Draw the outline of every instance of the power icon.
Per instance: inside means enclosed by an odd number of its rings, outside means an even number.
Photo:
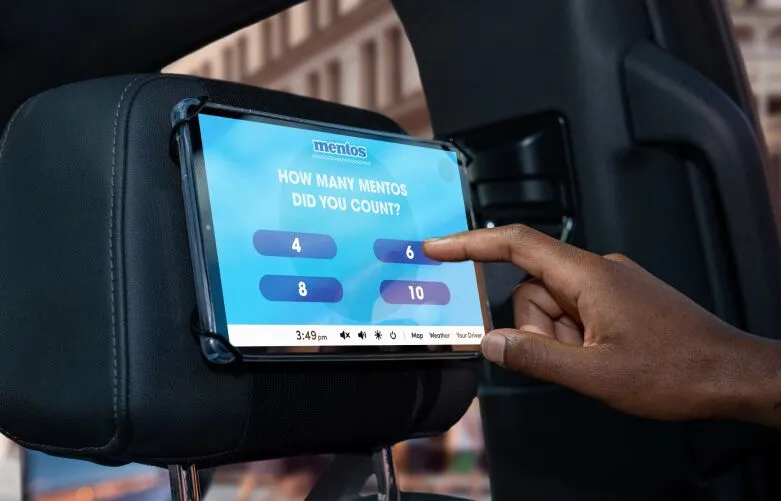
[[[397,339],[396,338],[396,334],[395,332],[391,332],[390,334],[390,338],[393,340]]]

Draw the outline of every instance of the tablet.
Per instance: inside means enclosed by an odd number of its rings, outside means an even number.
[[[216,349],[221,343],[246,360],[274,358],[335,359],[461,357],[475,356],[488,327],[488,312],[480,267],[473,262],[443,263],[430,260],[422,251],[423,240],[471,230],[473,219],[463,157],[453,145],[273,115],[217,104],[186,100],[174,110],[191,253],[194,265],[200,323],[210,336],[204,344],[206,357],[218,363],[235,359]]]

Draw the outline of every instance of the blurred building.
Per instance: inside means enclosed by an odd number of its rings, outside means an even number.
[[[5,438],[4,436],[0,435],[0,460],[14,459],[19,457],[19,449],[17,445],[9,439]]]
[[[170,65],[165,71],[223,79],[287,91],[379,111],[393,118],[414,135],[429,136],[431,132],[426,106],[413,53],[389,0],[309,0],[260,23],[253,25],[214,43]],[[758,108],[775,163],[781,156],[781,0],[728,0],[734,19],[736,33],[745,57],[748,71],[756,96]]]
[[[389,0],[309,0],[277,15],[224,38],[170,65],[165,71],[217,78],[286,91],[379,111],[393,118],[412,134],[421,136],[430,135],[429,119],[412,50]]]
[[[735,32],[745,60],[747,71],[753,87],[756,98],[757,109],[763,124],[771,153],[777,166],[781,155],[781,0],[729,0],[732,8]]]
[[[22,469],[20,449],[14,442],[0,434],[0,501],[17,501],[21,500]]]
[[[215,42],[165,68],[166,72],[190,74],[281,90],[378,111],[393,118],[414,136],[431,136],[431,128],[414,55],[398,18],[388,0],[309,0],[286,11]],[[781,22],[781,0],[726,0],[733,14],[736,35],[742,50],[775,168],[781,168]],[[407,454],[402,449],[419,447],[432,450],[433,455],[457,453],[459,432],[458,427],[437,447],[431,447],[433,443],[408,443],[397,452],[400,464],[408,462]],[[406,481],[413,481],[417,467],[405,464],[401,469],[409,470]],[[441,474],[437,477],[426,476],[421,481],[425,483],[436,477],[450,483],[452,477]],[[414,455],[421,460],[426,454],[417,449]],[[481,481],[467,477],[473,485],[481,485]],[[425,466],[427,470],[447,468]]]

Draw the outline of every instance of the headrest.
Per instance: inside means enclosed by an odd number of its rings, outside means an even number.
[[[0,409],[0,431],[24,446],[53,454],[109,462],[131,461],[152,464],[190,463],[201,466],[316,453],[365,452],[409,438],[445,432],[465,411],[476,392],[475,362],[258,364],[219,368],[207,364],[189,326],[195,302],[178,166],[169,156],[170,114],[175,104],[187,97],[208,95],[213,101],[269,112],[371,129],[399,131],[393,121],[374,113],[282,93],[221,82],[171,75],[133,75],[86,81],[47,91],[26,101],[13,116],[0,143]]]

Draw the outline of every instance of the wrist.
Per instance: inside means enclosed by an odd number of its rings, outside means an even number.
[[[758,413],[759,418],[757,422],[761,424],[775,428],[781,428],[781,341],[774,340],[768,342],[768,349],[767,354],[769,359],[767,365],[767,389],[763,396],[760,400],[761,406]]]
[[[726,417],[730,419],[738,420],[781,429],[781,342],[750,335],[739,331],[732,344],[733,355],[730,367],[724,372],[735,382],[731,393],[734,399]]]

